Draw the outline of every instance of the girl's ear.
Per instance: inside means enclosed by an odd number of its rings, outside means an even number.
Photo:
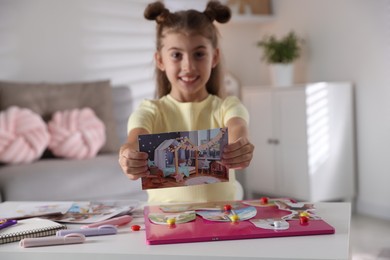
[[[154,56],[154,57],[156,64],[157,68],[161,70],[162,71],[166,70],[165,69],[162,59],[162,58],[159,52],[157,51]]]
[[[216,48],[214,51],[214,53],[212,63],[212,68],[215,68],[218,64],[220,60],[220,52],[219,48]]]

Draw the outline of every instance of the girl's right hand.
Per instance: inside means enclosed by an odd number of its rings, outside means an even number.
[[[135,149],[129,143],[125,143],[127,144],[122,145],[119,152],[119,163],[123,171],[130,180],[136,180],[142,177],[148,176],[150,174],[148,166],[148,154],[144,152],[140,152]]]

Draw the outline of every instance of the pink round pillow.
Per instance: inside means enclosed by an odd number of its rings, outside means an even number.
[[[6,163],[15,164],[24,163],[28,163],[40,158],[47,146],[49,141],[49,136],[46,125],[42,118],[39,115],[28,109],[13,106],[0,113],[0,161]]]
[[[51,120],[48,124],[48,129],[51,136],[49,144],[49,148],[55,156],[73,159],[85,159],[94,157],[106,141],[105,127],[103,122],[96,116],[92,109],[88,108],[84,108],[82,109],[76,109],[56,112]]]

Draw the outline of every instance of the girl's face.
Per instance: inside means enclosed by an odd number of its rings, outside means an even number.
[[[212,69],[218,64],[219,58],[219,50],[214,48],[208,39],[200,35],[190,35],[171,32],[166,34],[162,41],[162,48],[155,56],[156,64],[160,70],[165,71],[167,77],[171,84],[172,88],[170,93],[172,97],[181,102],[195,102],[204,100],[208,95],[206,88],[206,84],[209,79]]]

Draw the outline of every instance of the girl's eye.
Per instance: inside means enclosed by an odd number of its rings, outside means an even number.
[[[179,60],[177,59],[181,59],[182,55],[181,53],[177,52],[173,52],[172,54],[171,52],[171,57],[174,59]]]
[[[195,58],[199,59],[203,58],[206,54],[203,52],[197,52],[194,54]]]

